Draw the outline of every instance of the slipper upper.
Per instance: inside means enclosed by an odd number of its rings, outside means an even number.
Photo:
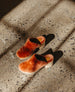
[[[27,57],[33,53],[35,49],[40,47],[41,45],[45,40],[44,36],[43,38],[43,41],[37,40],[40,38],[42,38],[42,35],[41,37],[33,38],[31,38],[27,39],[27,40],[23,47],[20,48],[17,52],[18,53],[16,53],[19,58],[23,58]]]
[[[49,63],[50,61],[51,63],[52,59],[47,61],[44,56],[36,54],[34,54],[30,59],[24,62],[19,65],[19,69],[23,72],[27,72],[30,73],[34,72],[38,70]]]
[[[31,49],[32,50],[36,50],[34,49],[38,47],[42,44],[37,40],[39,43],[34,42],[36,41],[32,42],[31,39],[32,38],[28,39],[27,40],[24,46],[30,50]]]

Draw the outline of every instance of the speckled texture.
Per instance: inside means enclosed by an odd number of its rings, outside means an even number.
[[[20,89],[27,81],[28,80],[29,80],[32,75],[28,75],[21,73],[18,69],[18,67],[19,63],[23,62],[19,60],[16,56],[16,52],[14,51],[16,51],[18,46],[22,45],[20,42],[17,46],[13,46],[15,47],[11,50],[5,55],[0,59],[0,88],[2,91],[3,92],[11,92],[9,91],[13,92],[17,92],[17,90],[21,90]],[[21,41],[22,43],[24,42],[22,41]]]
[[[74,51],[75,47],[75,31],[69,38],[62,46],[60,49],[61,50],[62,50],[64,54],[63,55],[61,59],[59,60],[58,61],[51,69],[46,69],[44,68],[37,73],[35,77],[34,75],[34,78],[30,81],[29,85],[28,85],[20,92],[30,92],[28,91],[35,92],[74,92],[75,90],[75,61],[74,63],[75,59],[75,49]]]
[[[75,51],[75,35],[74,31],[75,23],[75,3],[71,0],[41,0],[24,0],[23,2],[6,15],[0,22],[0,65],[0,92],[43,92],[74,92],[75,90],[74,86],[75,80],[75,73],[74,69],[75,63],[74,64],[75,59],[75,55],[74,57]],[[25,42],[27,38],[32,36],[35,37],[44,34],[54,34],[55,36],[55,37],[50,43],[46,45],[47,46],[38,52],[38,53],[42,53],[51,48],[55,51],[58,50],[58,49],[63,51],[63,56],[55,64],[51,69],[46,69],[44,68],[41,70],[34,76],[34,74],[30,75],[25,74],[21,73],[18,69],[18,64],[22,62],[24,60],[18,60],[20,59],[16,57],[16,52]]]
[[[43,2],[39,0],[37,0],[37,2],[34,0],[30,1],[32,0],[24,0],[24,1],[9,13],[1,20],[0,25],[0,42],[2,45],[0,50],[0,54],[3,54],[4,51],[7,51],[5,50],[17,44],[21,38],[22,39],[24,37],[25,37],[24,40],[27,39],[25,38],[31,36],[30,32],[34,33],[32,31],[32,27],[31,29],[32,25],[34,25],[40,18],[41,20],[41,18],[46,12],[46,10],[47,12],[49,8],[50,9],[56,4],[58,0],[56,0],[52,2],[52,0],[48,1],[50,0],[44,1],[46,0],[43,0]],[[38,11],[41,13],[36,12]],[[44,9],[43,11],[41,10]],[[40,11],[39,9],[40,7]]]

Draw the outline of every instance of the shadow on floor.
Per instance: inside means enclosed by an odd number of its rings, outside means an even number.
[[[48,34],[47,36],[43,35],[46,39],[45,46],[52,40],[56,37],[55,36],[54,34]]]
[[[74,62],[67,58],[65,60],[63,57],[64,64],[68,69],[69,70],[74,73],[75,73],[75,66]]]
[[[75,2],[75,0],[70,0],[74,2]]]
[[[0,0],[0,19],[7,13],[19,4],[24,0]]]
[[[51,48],[44,53],[41,55],[52,54],[54,56],[54,60],[53,64],[54,64],[63,56],[63,52],[60,50],[53,52]]]
[[[60,0],[51,7],[41,16],[40,17],[29,29],[23,31],[29,31],[30,32],[34,30],[34,29],[37,25],[38,24],[39,24],[43,17],[44,17],[52,11],[53,11],[53,8],[54,10],[57,6],[58,5],[60,4],[62,0]],[[6,26],[10,28],[15,28],[13,29],[18,31],[14,31],[18,34],[21,35],[22,38],[24,38],[23,34],[25,33],[22,31],[20,31],[20,28],[15,26],[14,25],[9,23],[8,21],[4,20],[1,21],[6,25]],[[15,5],[17,5],[22,2],[24,0],[16,0],[17,3],[19,3]],[[15,0],[12,1],[15,2],[15,1]],[[3,0],[3,1],[4,1],[5,0]],[[0,2],[1,2],[1,1],[0,0]],[[19,1],[20,2],[18,2],[18,1]],[[6,3],[6,5],[7,5],[7,4]],[[22,32],[23,32],[23,33],[22,34]]]
[[[45,17],[55,9],[63,0],[58,0],[58,2],[56,3],[51,7],[39,18],[28,30],[29,32],[30,30],[30,32],[34,30],[36,26],[41,22],[39,21],[43,21],[41,20]]]
[[[6,54],[8,54],[6,53],[10,51],[10,49],[11,49],[16,45],[18,44],[21,39],[20,39],[16,41],[12,44],[6,49],[5,49],[3,53],[0,54],[0,58],[1,58]]]

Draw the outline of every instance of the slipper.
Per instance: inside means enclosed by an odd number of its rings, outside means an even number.
[[[53,59],[54,59],[53,55],[49,54],[45,55],[45,56],[37,54],[33,54],[31,58],[26,61],[23,62],[19,64],[19,70],[24,73],[29,73],[27,74],[31,73],[30,74],[35,72],[39,70],[40,69],[45,66],[47,68],[52,66],[53,64]]]
[[[23,45],[25,46],[23,46],[18,50],[16,54],[18,58],[19,57],[21,59],[26,59],[33,54],[34,54],[34,52],[38,47],[40,49],[44,47],[45,46],[45,42],[46,40],[45,36],[40,36],[36,38],[28,38],[25,44]]]

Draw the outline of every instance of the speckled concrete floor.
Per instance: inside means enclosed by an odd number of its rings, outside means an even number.
[[[30,92],[28,91],[35,92],[75,92],[75,49],[75,4],[74,0],[36,0],[24,0],[24,1],[6,15],[4,16],[0,22],[0,65],[0,92]],[[42,54],[43,53],[51,48],[53,51],[54,52],[60,51],[60,49],[63,53],[62,57],[57,61],[51,69],[47,69],[43,68],[35,74],[28,75],[21,73],[18,69],[18,64],[22,62],[24,60],[19,60],[16,56],[16,52],[25,42],[28,37],[35,37],[44,34],[54,34],[55,36],[55,38],[46,45],[47,46],[38,52],[38,53]],[[58,53],[59,55],[62,53]]]

